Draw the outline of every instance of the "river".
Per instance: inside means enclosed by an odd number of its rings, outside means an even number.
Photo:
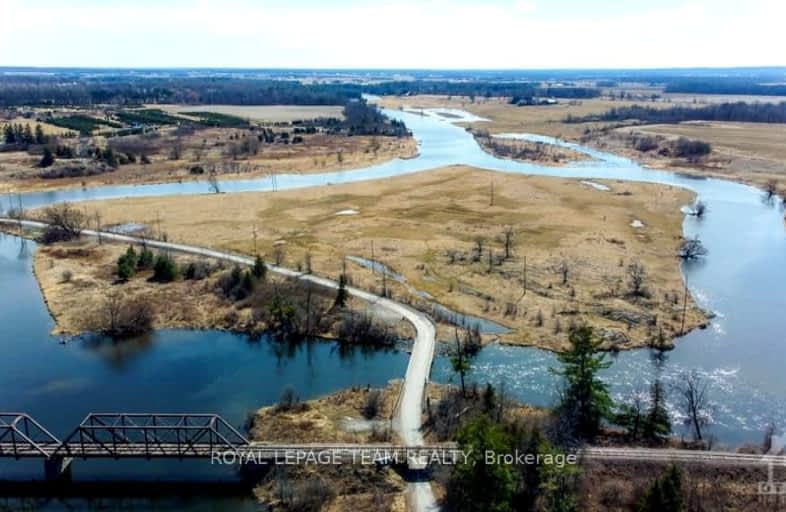
[[[456,163],[508,172],[592,179],[631,180],[675,185],[694,190],[710,207],[705,218],[686,217],[683,230],[687,236],[698,235],[710,252],[706,260],[682,267],[696,301],[717,314],[710,328],[685,335],[663,361],[656,361],[646,349],[619,354],[607,373],[614,396],[621,398],[642,387],[659,374],[668,383],[675,383],[683,371],[696,368],[711,380],[710,395],[715,404],[713,433],[724,443],[758,442],[765,423],[771,419],[786,425],[786,378],[782,370],[786,301],[786,235],[781,207],[763,201],[761,192],[745,185],[714,179],[698,179],[670,172],[646,170],[630,160],[580,147],[595,159],[556,169],[495,158],[481,150],[467,131],[434,117],[392,111],[387,113],[406,122],[421,145],[419,158],[398,160],[367,168],[314,175],[278,175],[274,186],[283,189],[384,178]],[[369,352],[339,355],[334,344],[320,342],[285,348],[266,340],[254,343],[233,334],[211,331],[160,331],[146,339],[120,345],[94,338],[62,346],[46,333],[53,327],[29,267],[34,244],[6,236],[0,243],[0,349],[0,409],[28,411],[61,436],[90,411],[207,411],[219,413],[236,426],[242,422],[248,410],[275,402],[284,386],[293,384],[305,399],[355,384],[379,385],[405,373],[406,354]],[[536,349],[492,346],[483,350],[474,365],[473,378],[504,385],[518,399],[542,405],[553,404],[555,381],[547,369],[556,364],[553,354]],[[29,208],[58,202],[133,196],[208,193],[204,182],[104,187],[23,194],[23,206]],[[151,467],[111,463],[111,468],[80,462],[74,468],[87,478],[121,476]],[[269,178],[225,181],[222,191],[272,190],[274,183]],[[442,358],[435,363],[434,380],[450,380],[448,362]],[[1,465],[3,476],[27,474],[22,462]],[[156,474],[179,474],[183,466],[162,467]],[[212,471],[197,464],[184,470],[201,474]],[[675,421],[680,417],[671,400]]]

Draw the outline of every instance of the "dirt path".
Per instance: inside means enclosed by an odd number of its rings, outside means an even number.
[[[425,387],[428,382],[436,344],[436,328],[426,314],[399,303],[353,287],[346,288],[350,295],[368,302],[378,308],[386,310],[410,322],[416,330],[416,336],[398,403],[394,415],[393,426],[405,445],[412,446],[424,445],[424,441],[420,429]],[[100,231],[101,239],[127,243],[145,244],[150,247],[203,256],[248,266],[254,265],[254,258],[205,248],[138,238],[132,236]],[[434,511],[439,509],[428,481],[409,483],[410,505],[414,511]],[[273,265],[268,265],[269,270],[284,276],[303,280],[331,289],[338,289],[338,283],[329,279]],[[46,227],[46,223],[34,221],[20,221],[24,227],[41,228]],[[0,217],[0,223],[9,224],[20,224],[17,220]],[[92,230],[82,230],[84,236],[97,237],[99,232]]]

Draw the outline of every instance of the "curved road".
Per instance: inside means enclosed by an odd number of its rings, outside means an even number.
[[[423,437],[420,431],[425,389],[428,382],[435,349],[436,327],[427,315],[408,306],[354,287],[347,287],[348,293],[407,320],[412,324],[416,332],[416,337],[408,364],[403,385],[394,414],[393,426],[406,446],[419,446],[424,444]],[[83,230],[82,235],[96,237],[100,234],[102,239],[126,243],[145,244],[150,247],[203,256],[239,264],[252,266],[255,262],[255,258],[210,249],[181,244],[144,239],[127,235],[95,230]],[[429,483],[429,481],[409,483],[410,497],[410,506],[416,511],[435,511],[439,509]],[[306,281],[331,289],[338,289],[338,283],[332,280],[274,265],[268,265],[269,270],[281,275]],[[43,228],[48,225],[43,222],[22,220],[21,224],[26,227],[35,228]],[[0,223],[17,225],[21,222],[14,219],[0,218]]]

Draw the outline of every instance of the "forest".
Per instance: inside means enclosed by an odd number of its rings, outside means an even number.
[[[137,105],[163,103],[197,104],[268,105],[290,104],[295,105],[340,105],[352,98],[360,98],[360,86],[347,84],[305,84],[295,81],[273,80],[259,80],[219,77],[153,78],[137,78],[129,77],[122,80],[106,78],[92,80],[62,81],[53,77],[0,75],[0,107],[21,106],[90,106],[98,104]]]
[[[494,81],[453,81],[431,80],[416,80],[414,81],[389,81],[364,86],[364,92],[377,95],[413,95],[417,94],[446,95],[476,97],[534,97],[539,96],[565,98],[592,98],[600,95],[600,90],[595,88],[568,86],[544,86],[538,83],[528,82]]]
[[[786,123],[786,101],[778,104],[736,102],[709,105],[701,107],[682,107],[676,106],[664,109],[635,105],[628,107],[613,108],[602,114],[585,116],[568,116],[564,121],[570,123],[636,120],[641,123],[650,124],[672,124],[687,121],[722,121],[764,123]]]

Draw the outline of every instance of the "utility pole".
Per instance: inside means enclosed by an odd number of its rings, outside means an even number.
[[[253,250],[255,255],[258,255],[257,246],[257,230],[256,223],[254,223],[253,226]]]
[[[96,210],[95,214],[96,224],[96,228],[97,238],[99,245],[102,245],[101,224],[101,215],[99,210]]]
[[[494,205],[494,201],[495,187],[494,181],[491,182],[490,193],[490,206],[492,206]]]
[[[680,332],[682,336],[685,334],[685,320],[687,307],[688,285],[688,278],[686,273],[685,279],[684,296],[682,319]]]
[[[375,269],[376,267],[374,257],[374,242],[375,241],[371,240],[371,264],[372,274],[375,275]]]
[[[383,281],[382,291],[382,295],[383,297],[387,297],[387,273],[385,269],[383,269],[385,268],[381,269]]]
[[[523,261],[523,295],[526,295],[527,285],[527,263],[526,256],[524,256]]]

